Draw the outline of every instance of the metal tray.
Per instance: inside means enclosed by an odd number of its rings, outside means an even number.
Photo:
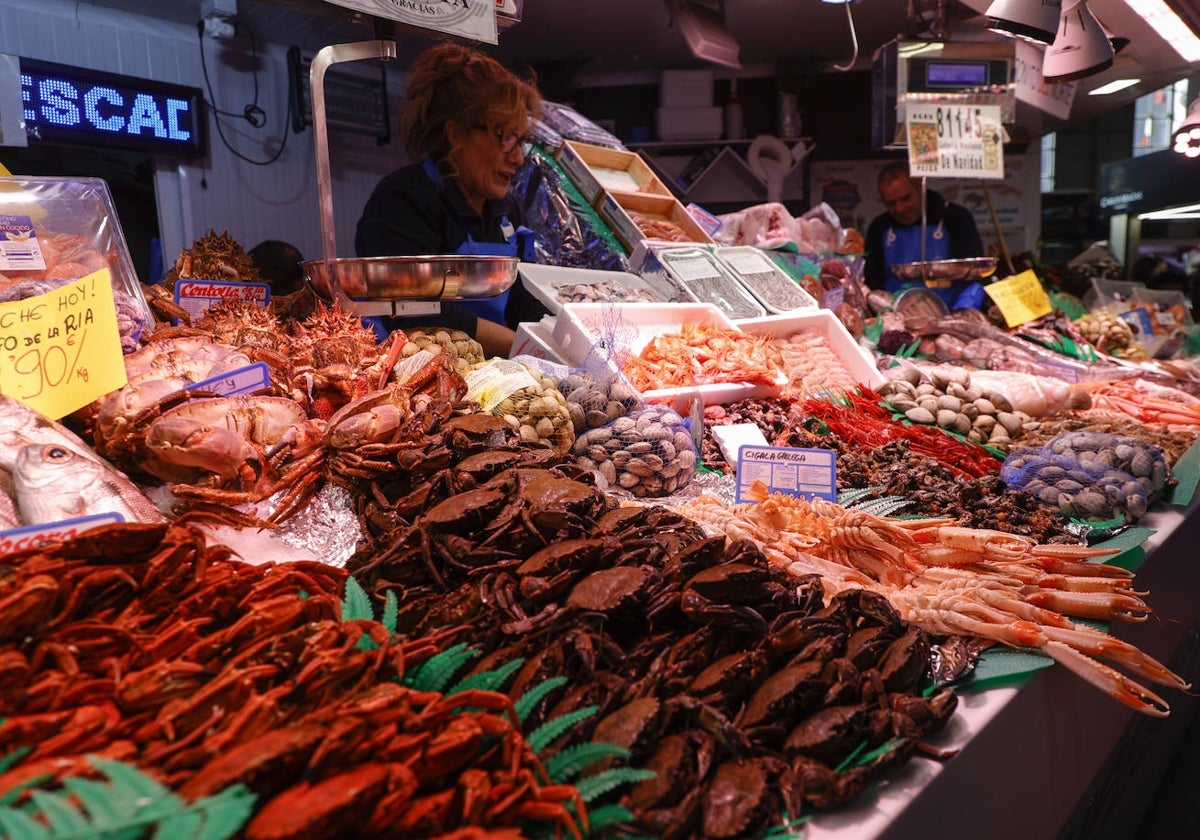
[[[346,297],[361,300],[457,300],[495,297],[507,291],[517,279],[517,257],[493,256],[426,255],[336,259],[332,261],[335,283]],[[327,260],[311,260],[301,264],[307,279],[317,292],[328,299],[337,298],[336,292],[330,288]]]
[[[924,282],[926,286],[938,288],[949,287],[953,282],[976,280],[989,276],[995,272],[998,258],[992,257],[969,258],[905,263],[892,266],[891,270],[900,280]]]

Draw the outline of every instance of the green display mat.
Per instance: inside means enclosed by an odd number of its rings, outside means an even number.
[[[1193,503],[1200,479],[1200,440],[1197,440],[1180,458],[1172,468],[1172,473],[1178,481],[1167,496],[1167,502],[1174,507],[1186,509]]]

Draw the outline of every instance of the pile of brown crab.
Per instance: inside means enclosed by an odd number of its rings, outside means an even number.
[[[535,721],[594,707],[594,716],[579,721],[566,736],[570,741],[596,739],[628,747],[630,764],[656,770],[658,778],[638,784],[625,799],[644,830],[663,838],[752,836],[809,807],[832,807],[852,799],[886,768],[909,760],[949,717],[957,702],[950,689],[929,689],[930,638],[872,592],[848,593],[825,602],[818,576],[792,580],[752,544],[706,536],[698,524],[659,507],[618,507],[577,468],[563,464],[548,450],[523,444],[507,425],[492,416],[447,411],[429,425],[419,449],[397,452],[412,469],[359,471],[361,513],[369,538],[347,567],[377,599],[392,591],[399,602],[398,630],[419,636],[468,627],[474,643],[487,651],[478,669],[524,658],[509,694],[565,677],[534,714]]]
[[[193,327],[160,328],[143,347],[125,357],[128,383],[75,414],[69,421],[102,455],[131,476],[168,485],[183,507],[250,523],[233,508],[274,498],[267,520],[279,523],[302,508],[326,478],[329,462],[353,458],[360,449],[389,439],[434,396],[458,399],[465,393],[465,383],[448,356],[430,353],[422,366],[408,366],[405,380],[396,381],[394,366],[405,337],[395,332],[388,344],[379,345],[357,317],[322,305],[304,322],[280,323],[271,312],[245,302],[219,303]],[[221,380],[258,362],[266,366],[269,383],[249,394],[222,395],[215,391]]]

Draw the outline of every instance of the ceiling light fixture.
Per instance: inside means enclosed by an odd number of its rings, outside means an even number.
[[[1173,150],[1190,158],[1200,157],[1200,97],[1197,97],[1190,105],[1183,122],[1173,135]]]
[[[986,26],[990,30],[1009,37],[1017,37],[1038,43],[1051,44],[1055,39],[1059,24],[1061,0],[993,0],[985,14]]]
[[[1127,6],[1146,22],[1184,60],[1190,62],[1200,61],[1200,39],[1176,13],[1161,0],[1125,0]]]
[[[734,69],[741,69],[739,57],[740,47],[736,39],[726,28],[724,20],[724,0],[716,0],[716,6],[704,0],[667,0],[668,10],[684,37],[693,56],[699,59]]]
[[[1141,78],[1126,78],[1115,80],[1100,86],[1088,92],[1088,95],[1096,96],[1101,95],[1108,95],[1138,84],[1141,82]]]
[[[1137,215],[1139,220],[1165,220],[1188,219],[1200,218],[1200,204],[1190,205],[1149,212]]]
[[[1088,8],[1086,0],[1067,0],[1062,10],[1058,34],[1054,41],[1045,51],[1042,68],[1043,79],[1050,83],[1060,83],[1074,81],[1097,73],[1112,66],[1114,57],[1113,47],[1107,35]]]

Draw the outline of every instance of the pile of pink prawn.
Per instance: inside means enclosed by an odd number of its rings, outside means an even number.
[[[1154,692],[1099,659],[1106,660],[1149,682],[1180,689],[1190,688],[1181,677],[1134,646],[1068,617],[1138,622],[1152,613],[1133,586],[1133,574],[1123,569],[1085,560],[1112,554],[1109,550],[1066,545],[1042,545],[1028,538],[996,531],[958,527],[949,519],[902,520],[850,510],[829,502],[768,493],[758,482],[752,490],[762,501],[731,506],[709,493],[675,510],[731,538],[756,541],[773,562],[797,575],[822,574],[827,597],[856,586],[885,595],[904,619],[933,633],[967,635],[1015,647],[1036,648],[1119,701],[1146,715],[1167,716],[1170,705]]]

